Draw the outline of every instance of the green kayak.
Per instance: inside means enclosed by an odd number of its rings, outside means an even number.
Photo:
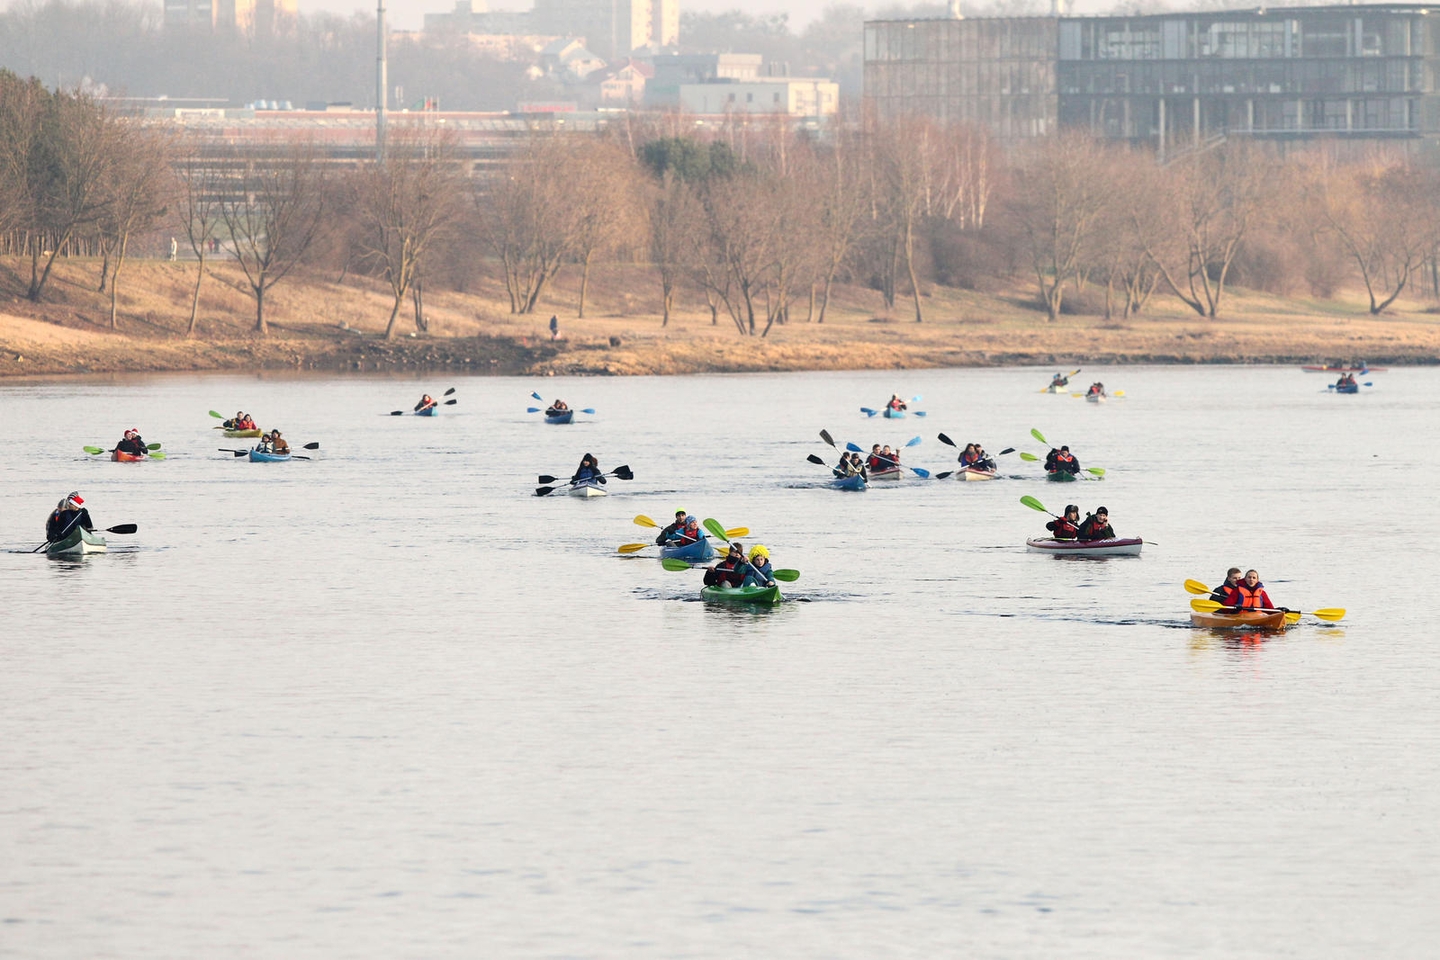
[[[107,552],[106,540],[97,533],[76,526],[61,540],[48,543],[46,547],[46,554],[53,556],[82,556],[87,554]]]
[[[703,587],[701,593],[703,600],[707,601],[771,605],[779,604],[782,600],[778,585],[766,587],[752,586],[739,588],[710,586]]]
[[[1047,472],[1047,480],[1051,482],[1072,482],[1078,480],[1077,474],[1059,471]]]

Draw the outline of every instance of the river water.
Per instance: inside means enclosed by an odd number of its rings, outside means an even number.
[[[0,957],[1430,957],[1440,936],[1440,693],[1430,613],[1438,559],[1425,480],[1440,474],[1440,370],[1394,370],[1348,398],[1294,368],[1085,369],[1126,398],[1102,406],[1036,392],[1052,372],[1020,369],[576,380],[313,378],[202,375],[0,384],[4,628],[0,641]],[[677,507],[741,527],[803,576],[774,611],[723,609],[698,602],[698,572],[666,573],[649,552],[621,558],[615,547],[652,538],[631,517],[667,518]],[[825,488],[823,427],[840,442],[905,444],[908,463],[937,472],[955,465],[936,433],[1044,454],[1031,427],[1107,472],[1103,481],[1053,486],[1012,453],[994,484],[913,480],[852,495]],[[1307,620],[1281,637],[1228,638],[1189,628],[1185,578],[1215,583],[1230,565],[1259,568],[1277,604],[1349,609],[1340,626]],[[1148,540],[1143,557],[1069,561],[1024,552],[1046,519],[1018,503],[1025,493],[1059,509],[1108,505],[1116,531]],[[100,525],[139,524],[106,555],[73,562],[30,554],[58,497],[78,489]],[[205,411],[240,409],[322,449],[317,460],[267,466],[231,459]],[[569,475],[585,451],[636,474],[601,500],[533,496],[537,473]],[[85,456],[135,425],[169,460],[124,466]],[[598,412],[569,427],[547,427],[525,411],[531,389]],[[454,385],[459,403],[435,420],[385,414]],[[866,419],[893,392],[922,395],[926,418]]]

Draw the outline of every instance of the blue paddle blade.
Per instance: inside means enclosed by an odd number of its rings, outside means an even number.
[[[919,402],[924,398],[920,395],[916,395],[911,398],[911,402]]]
[[[927,412],[923,411],[913,411],[913,414],[918,417],[923,417],[927,416]]]
[[[862,448],[852,442],[846,444],[846,449],[851,452],[860,453],[864,452]]]
[[[543,401],[543,399],[538,393],[532,392],[531,396],[538,401]]]
[[[1371,387],[1373,386],[1373,382],[1365,382],[1364,381],[1363,386],[1367,387]]]
[[[528,413],[540,412],[540,409],[535,407],[528,407],[527,410]]]
[[[931,475],[930,472],[922,468],[911,467],[910,469],[919,477],[928,479]]]
[[[592,408],[584,408],[579,412],[589,415],[593,415],[597,412]]]
[[[861,407],[861,412],[867,415],[867,417],[874,417],[877,413],[877,411],[869,408],[865,408]]]
[[[921,443],[923,439],[919,436],[916,436],[905,444],[906,447],[912,447]]]

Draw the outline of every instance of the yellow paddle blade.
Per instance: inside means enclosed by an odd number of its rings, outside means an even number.
[[[1125,394],[1125,390],[1117,390],[1113,392],[1112,396],[1119,397],[1123,397]]]
[[[727,537],[734,538],[744,538],[750,536],[750,530],[746,527],[739,527],[725,530]]]
[[[1190,604],[1193,610],[1200,612],[1214,612],[1223,609],[1223,605],[1215,601],[1200,598],[1196,598],[1191,600]]]
[[[1342,608],[1324,608],[1313,611],[1313,615],[1319,619],[1329,621],[1337,621],[1343,618],[1346,614],[1346,610]]]
[[[1211,588],[1196,580],[1188,579],[1184,583],[1184,587],[1186,591],[1192,594],[1202,594],[1207,595],[1211,593]]]
[[[644,515],[637,515],[633,520],[635,524],[645,527],[656,528],[660,527],[652,519]]]
[[[619,553],[624,554],[630,554],[635,553],[648,547],[654,545],[645,543],[629,543],[621,545],[617,548]]]
[[[1301,618],[1302,614],[1299,612],[1290,612],[1285,614],[1285,621],[1287,625],[1296,624]]]

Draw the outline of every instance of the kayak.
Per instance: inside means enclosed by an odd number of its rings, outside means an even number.
[[[714,549],[707,538],[702,538],[693,543],[680,546],[665,546],[661,548],[660,555],[661,559],[676,559],[694,562],[704,562],[713,559],[715,555]]]
[[[237,430],[227,429],[223,430],[222,435],[227,438],[258,438],[263,435],[263,431],[259,428],[244,430]]]
[[[416,411],[415,415],[420,416],[433,417],[438,415],[438,405],[433,405],[422,410]]]
[[[145,455],[137,455],[117,450],[112,451],[111,461],[116,462],[139,462],[149,458]]]
[[[1305,372],[1320,373],[1370,373],[1387,372],[1388,368],[1380,367],[1366,367],[1319,365],[1304,365],[1300,368]]]
[[[1028,551],[1060,556],[1094,557],[1115,556],[1140,556],[1143,538],[1119,538],[1089,541],[1067,540],[1057,540],[1053,538],[1027,539],[1026,544]]]
[[[1336,394],[1358,394],[1359,390],[1359,384],[1334,385],[1329,386]]]
[[[1269,613],[1257,611],[1242,610],[1236,612],[1190,613],[1193,626],[1217,629],[1258,629],[1277,630],[1284,629],[1287,625],[1285,613],[1280,611]]]
[[[97,533],[86,530],[77,524],[63,539],[46,544],[46,554],[53,556],[79,556],[94,553],[102,553],[107,552],[106,540]]]
[[[1068,394],[1070,390],[1068,383],[1063,385],[1051,385],[1043,391],[1052,394]]]
[[[899,410],[886,407],[883,411],[883,415],[885,418],[896,419],[901,419],[906,417],[906,412],[903,410]]]
[[[738,588],[727,586],[707,586],[702,588],[701,593],[702,599],[706,601],[740,603],[759,605],[777,605],[783,600],[778,585],[769,587],[751,586]]]
[[[954,475],[957,480],[966,481],[983,481],[994,480],[997,475],[997,471],[993,469],[988,470],[975,467],[962,467],[955,471]]]
[[[873,470],[869,472],[869,480],[872,482],[881,480],[888,481],[897,481],[901,479],[903,475],[903,470],[899,467],[893,467],[885,469]]]
[[[1103,403],[1109,401],[1106,394],[1089,393],[1085,395],[1086,402],[1097,403]]]
[[[868,486],[868,482],[864,476],[860,474],[856,474],[852,476],[841,478],[837,478],[831,481],[831,486],[835,489],[849,491],[864,491]]]
[[[544,418],[544,422],[548,424],[554,424],[558,425],[571,423],[574,415],[574,410],[567,410],[553,415],[546,411]]]
[[[263,452],[258,449],[251,449],[248,454],[250,462],[286,462],[291,460],[291,454],[287,453],[281,454]]]
[[[1051,471],[1047,473],[1047,480],[1053,482],[1070,482],[1078,480],[1078,474],[1061,471]]]
[[[607,491],[599,479],[590,479],[571,484],[568,495],[586,498],[607,496]]]

